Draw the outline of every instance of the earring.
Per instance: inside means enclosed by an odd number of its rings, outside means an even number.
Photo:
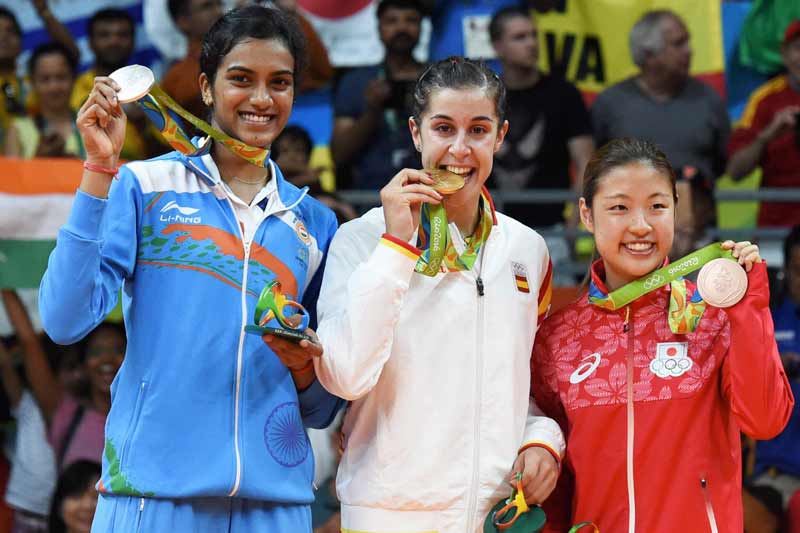
[[[206,106],[211,107],[213,103],[213,101],[210,96],[204,94],[202,98],[203,102]]]
[[[416,144],[415,145],[415,149],[419,152],[421,152],[421,148],[420,145]]]

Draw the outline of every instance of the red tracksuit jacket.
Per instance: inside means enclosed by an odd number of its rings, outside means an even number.
[[[566,531],[570,522],[593,521],[603,533],[646,532],[743,532],[740,430],[757,439],[769,439],[781,432],[789,418],[794,402],[777,350],[770,312],[766,265],[761,263],[750,272],[748,294],[736,305],[726,310],[708,306],[694,333],[673,335],[668,324],[669,286],[653,291],[620,310],[609,311],[589,303],[586,296],[550,317],[538,332],[532,360],[532,395],[546,414],[558,420],[567,436],[565,467],[557,489],[544,506],[548,516],[548,531]],[[604,293],[602,263],[594,264],[591,278]],[[687,291],[691,296],[696,286],[687,282]]]

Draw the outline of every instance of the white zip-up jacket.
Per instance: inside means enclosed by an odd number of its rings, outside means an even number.
[[[331,244],[318,305],[320,338],[325,352],[315,363],[318,379],[329,392],[351,401],[344,422],[344,451],[337,476],[337,491],[342,504],[342,532],[464,533],[482,531],[482,522],[493,504],[511,493],[506,480],[521,446],[542,445],[559,460],[564,451],[564,437],[556,422],[546,417],[530,399],[530,359],[538,322],[549,305],[551,268],[545,242],[535,231],[501,214],[495,214],[495,224],[475,266],[481,270],[440,273],[433,278],[413,272],[420,250],[385,234],[383,211],[379,207],[339,228]],[[460,239],[451,224],[451,237]]]

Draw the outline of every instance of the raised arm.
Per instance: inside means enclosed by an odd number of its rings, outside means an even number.
[[[318,332],[325,352],[315,362],[318,378],[329,391],[347,400],[355,400],[365,395],[375,386],[392,351],[394,333],[420,251],[408,244],[419,223],[420,207],[423,202],[439,203],[441,196],[428,186],[433,183],[428,175],[420,171],[404,169],[395,176],[381,192],[386,231],[380,238],[380,230],[361,219],[343,226],[334,238],[330,249],[318,309],[320,321]]]
[[[50,420],[61,400],[62,394],[62,389],[50,365],[38,335],[35,331],[26,309],[15,291],[3,288],[2,293],[3,304],[12,326],[16,334],[23,352],[25,373],[34,396],[46,420]]]

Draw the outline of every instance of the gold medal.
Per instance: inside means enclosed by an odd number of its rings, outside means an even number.
[[[465,181],[463,177],[452,172],[442,169],[431,169],[426,170],[431,176],[434,181],[433,188],[441,194],[448,195],[452,194],[464,187]]]

